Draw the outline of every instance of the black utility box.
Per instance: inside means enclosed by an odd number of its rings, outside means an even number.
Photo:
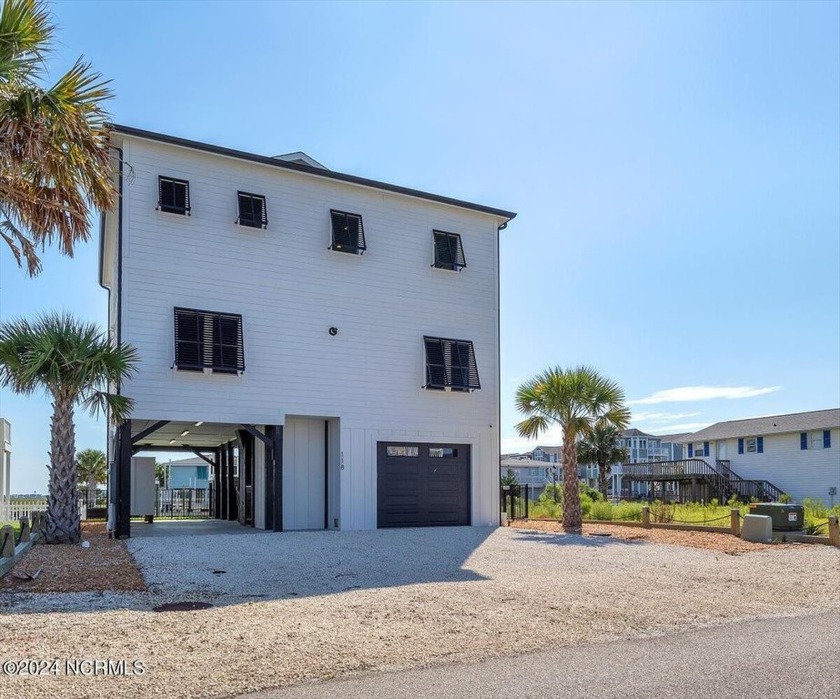
[[[804,529],[804,506],[796,504],[774,503],[754,503],[749,505],[750,514],[770,516],[772,520],[772,528],[776,531],[798,531]]]

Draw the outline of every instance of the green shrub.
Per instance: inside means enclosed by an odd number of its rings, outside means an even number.
[[[788,504],[792,502],[792,497],[787,493],[783,493],[778,499],[778,503]]]
[[[601,500],[596,502],[592,503],[589,513],[591,519],[608,521],[613,519],[613,505],[607,502]]]

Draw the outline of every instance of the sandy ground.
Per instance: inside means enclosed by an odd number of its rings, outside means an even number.
[[[323,532],[133,540],[132,544],[150,590],[132,593],[0,594],[0,658],[60,659],[58,676],[0,676],[2,697],[219,697],[306,680],[333,678],[358,671],[406,668],[645,635],[750,618],[802,614],[840,607],[840,551],[824,546],[769,547],[736,555],[710,550],[610,538],[565,536],[556,533],[510,529],[461,528],[366,532]],[[143,662],[143,675],[67,677],[62,661],[82,657]],[[208,600],[217,606],[203,611],[156,613],[150,607],[174,599]]]
[[[139,568],[128,551],[125,542],[107,538],[105,523],[86,523],[82,524],[82,540],[90,543],[91,547],[37,544],[17,562],[11,572],[0,579],[0,591],[43,592],[117,591],[141,591],[146,588]],[[34,580],[21,579],[26,573],[31,574],[40,571]]]
[[[638,527],[629,527],[616,524],[584,524],[583,529],[584,535],[608,534],[613,537],[629,541],[643,541],[711,550],[734,555],[755,551],[777,550],[794,547],[799,544],[764,544],[745,541],[728,533],[721,533],[659,529],[645,529]],[[559,522],[553,521],[528,520],[515,522],[510,526],[520,529],[550,532],[562,532],[562,527]]]

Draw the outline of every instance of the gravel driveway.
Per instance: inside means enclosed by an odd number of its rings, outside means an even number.
[[[310,679],[335,677],[362,670],[403,668],[650,634],[753,617],[793,615],[840,607],[840,550],[806,545],[733,555],[700,549],[509,529],[458,528],[361,532],[312,532],[131,540],[130,545],[151,588],[145,593],[16,596],[6,600],[0,622],[0,655],[4,658],[106,658],[144,661],[146,670],[142,677],[0,678],[0,694],[24,698],[111,696],[217,697]],[[217,607],[202,611],[158,614],[148,610],[162,600],[209,600]]]

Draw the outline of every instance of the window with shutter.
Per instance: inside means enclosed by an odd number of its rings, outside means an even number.
[[[159,199],[157,209],[164,212],[185,215],[190,215],[189,181],[182,180],[161,176],[159,176]]]
[[[200,371],[209,370],[220,373],[239,373],[245,370],[241,315],[220,313],[181,308],[175,308],[175,368],[179,370],[192,371]]]
[[[267,214],[266,199],[264,195],[260,195],[239,191],[238,194],[238,217],[236,221],[239,225],[257,228],[267,228],[268,221]]]
[[[462,242],[459,234],[435,230],[433,231],[434,251],[434,262],[432,266],[436,268],[454,271],[459,271],[467,266],[465,260]]]
[[[362,219],[361,215],[333,210],[331,210],[331,219],[332,241],[330,249],[341,252],[361,255],[366,249],[366,244]]]
[[[426,381],[425,388],[443,390],[470,391],[481,388],[476,364],[473,343],[470,341],[430,337],[424,337],[424,341],[426,353]]]

